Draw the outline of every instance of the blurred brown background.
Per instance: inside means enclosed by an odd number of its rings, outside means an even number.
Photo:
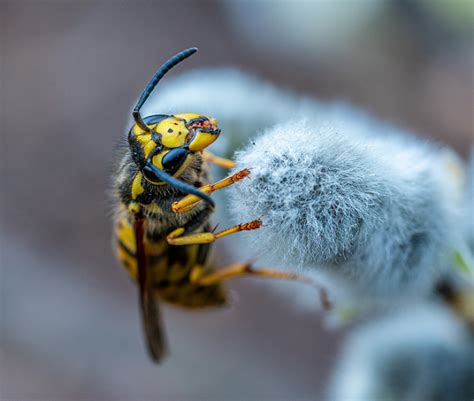
[[[324,98],[345,98],[375,114],[450,145],[466,157],[473,136],[473,1],[415,1],[254,2],[230,1],[4,1],[0,3],[1,47],[1,149],[0,392],[0,400],[197,400],[274,401],[321,400],[342,333],[326,331],[319,315],[301,311],[284,296],[260,282],[241,280],[228,285],[239,294],[239,303],[224,311],[191,313],[165,308],[164,314],[172,352],[162,367],[154,367],[148,360],[142,345],[135,288],[118,266],[111,251],[110,210],[106,196],[114,145],[127,128],[130,110],[152,71],[167,57],[187,47],[197,45],[201,52],[184,67],[234,65],[299,92]]]

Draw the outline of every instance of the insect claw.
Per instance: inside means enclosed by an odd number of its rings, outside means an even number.
[[[263,224],[261,220],[262,219],[257,219],[250,222],[243,224],[242,224],[239,226],[241,230],[254,230],[260,228]]]
[[[246,168],[236,173],[234,177],[233,175],[233,182],[236,182],[250,175],[251,170],[250,168]]]

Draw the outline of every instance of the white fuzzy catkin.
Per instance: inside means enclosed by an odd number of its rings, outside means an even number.
[[[473,334],[463,322],[459,320],[447,309],[434,305],[413,308],[401,314],[374,321],[354,331],[346,340],[330,384],[328,401],[381,401],[453,401],[472,400],[474,396],[474,341]]]
[[[340,104],[319,106],[317,117],[305,120],[292,120],[269,128],[251,144],[237,153],[238,169],[244,166],[252,169],[250,178],[232,188],[231,208],[238,222],[261,218],[264,224],[263,228],[248,234],[257,253],[267,261],[291,269],[321,269],[345,278],[358,287],[360,292],[376,296],[417,295],[428,292],[447,267],[452,250],[454,220],[450,203],[444,193],[452,190],[441,165],[441,158],[438,150],[388,125],[374,120],[362,113]]]

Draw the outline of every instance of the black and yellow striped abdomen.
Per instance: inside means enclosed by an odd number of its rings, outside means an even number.
[[[147,233],[144,240],[145,249],[147,257],[147,267],[151,273],[153,285],[157,296],[164,301],[177,305],[189,308],[196,308],[212,306],[220,306],[226,303],[225,293],[221,285],[212,285],[204,286],[191,283],[190,276],[192,269],[197,265],[205,265],[209,244],[180,246],[173,246],[168,244],[164,235],[154,236]],[[115,236],[117,245],[116,249],[118,257],[132,278],[136,281],[137,275],[136,244],[133,227],[127,216],[123,216],[117,221],[115,229]]]

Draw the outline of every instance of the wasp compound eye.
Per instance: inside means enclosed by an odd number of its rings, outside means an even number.
[[[210,196],[189,184],[176,178],[152,164],[151,162],[147,162],[147,164],[143,167],[142,172],[146,179],[151,182],[155,184],[166,183],[184,193],[188,194],[192,194],[203,200],[207,203],[212,207],[216,206],[214,202]]]
[[[149,182],[154,183],[158,183],[162,182],[162,181],[155,172],[157,170],[150,168],[152,167],[148,164],[143,167],[142,172],[144,176]]]
[[[187,148],[180,147],[179,148],[171,149],[168,153],[163,156],[162,161],[163,170],[169,174],[173,175],[182,166],[186,159],[186,158],[190,152]]]

